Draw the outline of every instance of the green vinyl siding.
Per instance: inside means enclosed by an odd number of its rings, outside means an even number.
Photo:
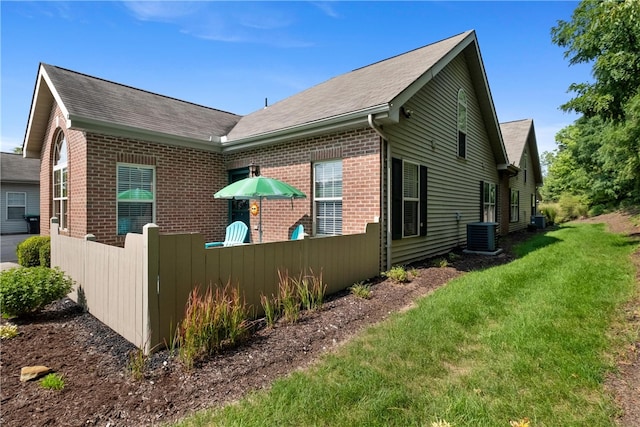
[[[480,181],[500,183],[494,156],[464,55],[460,55],[453,60],[413,97],[407,102],[406,107],[415,112],[410,118],[402,117],[397,125],[388,126],[385,130],[390,142],[393,157],[423,165],[428,169],[427,222],[427,235],[399,239],[392,242],[392,264],[400,264],[446,252],[457,246],[466,244],[466,223],[480,221],[480,198],[479,185]],[[467,132],[466,159],[458,158],[457,110],[459,89],[464,89],[467,100]],[[460,212],[462,220],[456,221],[456,212]]]

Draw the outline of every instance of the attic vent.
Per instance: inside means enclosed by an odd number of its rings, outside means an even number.
[[[497,247],[497,223],[493,222],[478,222],[467,224],[467,250],[471,251],[492,252],[496,251]]]

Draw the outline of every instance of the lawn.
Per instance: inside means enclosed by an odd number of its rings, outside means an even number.
[[[365,332],[338,351],[326,356],[310,369],[277,381],[269,391],[255,393],[235,404],[217,410],[201,412],[182,422],[179,426],[308,426],[430,426],[435,424],[457,426],[509,426],[514,422],[529,420],[531,426],[613,426],[616,407],[603,388],[604,376],[615,367],[612,355],[623,343],[614,340],[610,331],[622,315],[619,307],[635,293],[634,271],[628,255],[638,246],[622,236],[606,233],[603,225],[572,224],[535,237],[516,249],[520,257],[510,264],[464,275],[419,301],[416,308],[396,315]]]

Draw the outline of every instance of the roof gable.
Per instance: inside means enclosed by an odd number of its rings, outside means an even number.
[[[239,120],[241,116],[160,95],[46,64],[40,64],[25,141],[26,153],[32,155],[39,150],[53,102],[57,102],[67,121],[67,127],[129,136],[133,133],[152,135],[154,140],[158,139],[209,144],[228,132]]]
[[[526,147],[528,146],[529,157],[532,160],[534,177],[537,184],[542,184],[542,175],[533,121],[532,119],[523,119],[523,120],[501,123],[500,127],[508,157],[510,163],[519,167]]]

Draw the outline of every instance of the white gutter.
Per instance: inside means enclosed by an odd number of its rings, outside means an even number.
[[[383,222],[386,221],[386,231],[385,229],[386,237],[385,241],[386,251],[386,270],[391,269],[391,244],[392,240],[391,231],[391,171],[392,164],[391,157],[391,146],[388,139],[382,130],[374,121],[373,115],[369,113],[368,118],[369,126],[382,138],[381,148],[384,148],[384,141],[387,141],[386,165],[387,189],[386,195],[387,201],[387,207]]]

